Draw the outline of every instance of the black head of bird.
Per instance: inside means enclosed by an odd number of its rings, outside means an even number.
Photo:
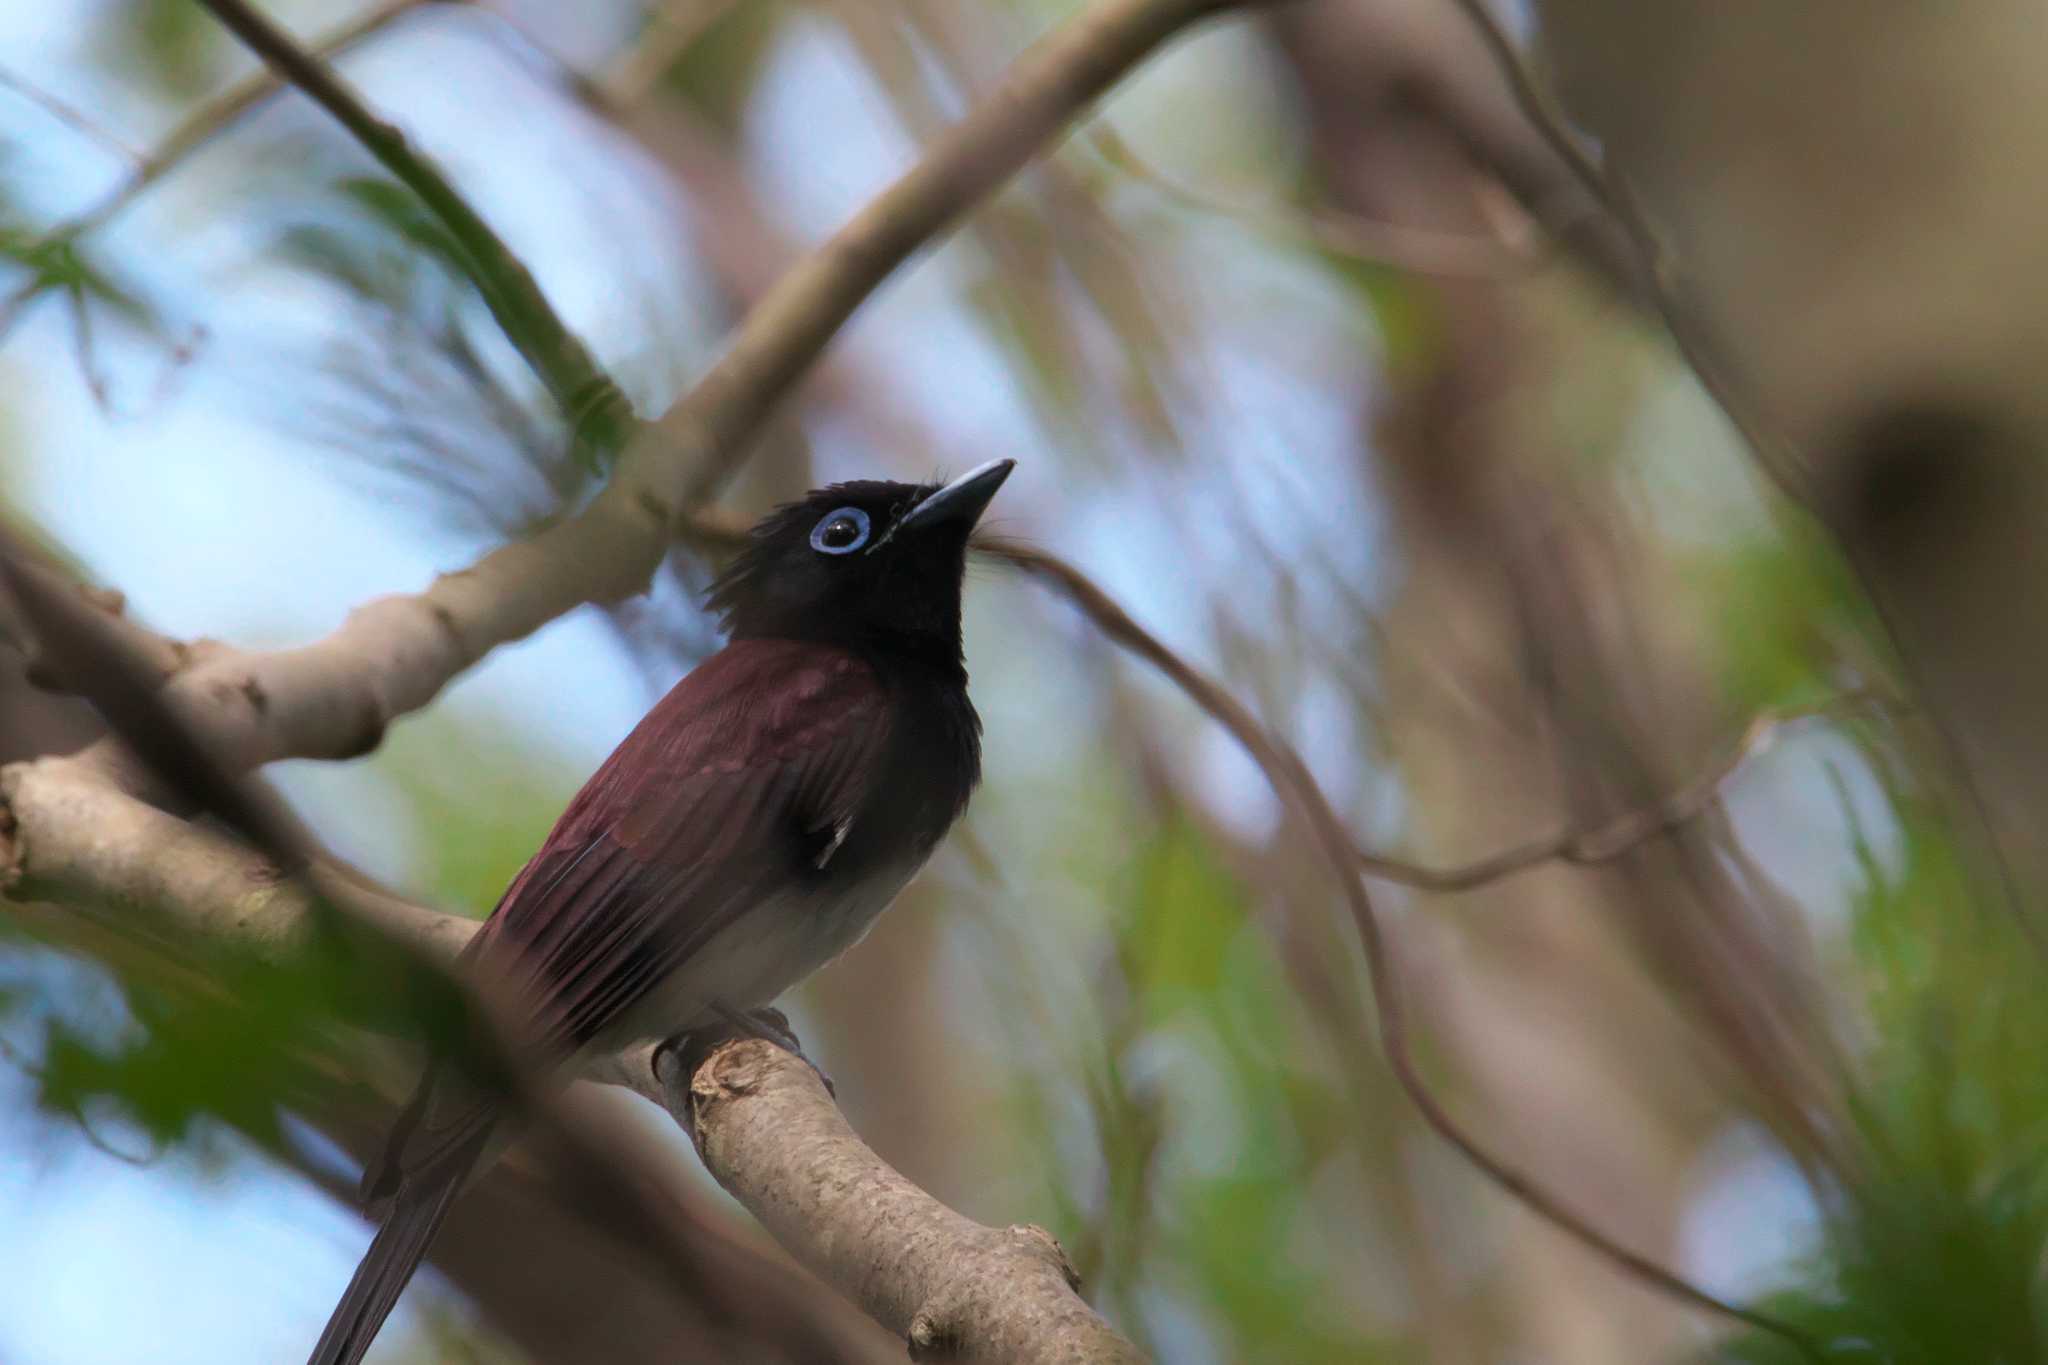
[[[708,603],[722,615],[730,637],[801,639],[883,651],[941,665],[961,662],[960,593],[968,536],[1015,463],[1007,459],[987,463],[944,485],[859,481],[830,485],[776,510],[755,527],[746,546],[713,585]]]

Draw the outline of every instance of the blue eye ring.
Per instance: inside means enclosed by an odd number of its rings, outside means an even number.
[[[858,507],[847,506],[834,510],[819,521],[810,535],[810,545],[817,552],[832,555],[852,554],[866,544],[870,536],[871,524],[868,514]],[[846,528],[850,525],[853,531],[852,538],[846,539]]]

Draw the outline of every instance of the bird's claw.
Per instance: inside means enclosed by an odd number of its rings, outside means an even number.
[[[836,1098],[836,1088],[832,1080],[805,1053],[785,1013],[771,1006],[744,1012],[721,1003],[712,1006],[718,1022],[675,1036],[662,1045],[662,1050],[675,1050],[686,1069],[684,1074],[692,1074],[721,1044],[740,1039],[757,1039],[768,1042],[795,1056],[812,1069],[829,1094]]]

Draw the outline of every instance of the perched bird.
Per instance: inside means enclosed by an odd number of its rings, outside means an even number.
[[[998,459],[940,487],[865,480],[826,487],[767,516],[709,594],[731,638],[661,699],[579,792],[470,945],[465,965],[503,988],[545,1058],[562,1060],[711,1026],[763,1005],[856,942],[923,863],[963,809],[980,773],[980,722],[967,694],[959,606],[968,535],[1014,463]],[[433,1065],[363,1185],[369,1199],[389,1202],[384,1221],[310,1358],[314,1365],[355,1365],[419,1264],[466,1178],[505,1141],[492,1099]]]

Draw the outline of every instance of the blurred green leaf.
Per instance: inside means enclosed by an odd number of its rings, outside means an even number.
[[[1773,527],[1773,534],[1751,538],[1726,551],[1716,551],[1700,570],[1712,585],[1710,602],[1724,688],[1738,708],[1751,711],[1815,700],[1825,692],[1830,661],[1844,657],[1843,643],[1852,637],[1861,642],[1862,656],[1883,655],[1882,636],[1866,600],[1837,551],[1811,525],[1788,517]]]
[[[1229,949],[1244,925],[1242,889],[1218,863],[1197,832],[1185,824],[1173,824],[1147,843],[1134,861],[1127,900],[1129,918],[1121,949],[1139,995],[1154,1025],[1180,1010],[1199,1009],[1224,986]]]
[[[437,904],[481,916],[489,912],[511,880],[541,844],[577,786],[577,773],[559,758],[511,738],[511,727],[445,711],[393,728],[374,762],[395,781],[411,805],[410,826],[432,834],[420,843],[420,862],[407,879]]]
[[[116,1040],[90,1035],[53,1020],[46,1037],[41,1099],[53,1111],[77,1115],[93,1100],[110,1099],[152,1139],[165,1144],[187,1141],[200,1118],[218,1118],[261,1139],[276,1139],[280,1109],[305,1079],[307,1060],[330,1044],[344,980],[321,954],[307,954],[288,964],[258,963],[236,954],[218,953],[207,957],[208,990],[171,990],[155,984],[130,983],[127,999],[137,1027]]]
[[[1349,255],[1311,247],[1311,254],[1322,261],[1331,276],[1355,293],[1370,314],[1383,343],[1384,365],[1395,380],[1427,371],[1443,343],[1433,295],[1409,274]]]
[[[1385,1342],[1361,1337],[1353,1318],[1344,1260],[1315,1245],[1323,1232],[1307,1191],[1316,1153],[1328,1151],[1354,1116],[1330,1079],[1301,1065],[1309,1032],[1299,1002],[1267,935],[1251,922],[1249,889],[1221,862],[1207,835],[1190,820],[1167,821],[1134,855],[1123,882],[1117,952],[1153,1046],[1171,1036],[1169,1055],[1184,1057],[1223,1086],[1183,1089],[1172,1075],[1159,1081],[1169,1091],[1149,1191],[1165,1264],[1174,1266],[1243,1359],[1346,1362],[1399,1358]],[[1215,1152],[1217,1115],[1203,1116],[1202,1106],[1221,1102],[1228,1114],[1228,1156]],[[1118,1144],[1132,1139],[1105,1124],[1104,1145],[1121,1179],[1133,1178],[1116,1158]]]
[[[0,227],[0,256],[10,259],[32,274],[35,289],[59,291],[106,305],[123,317],[155,331],[154,315],[138,297],[120,286],[88,260],[75,241],[65,236],[49,237],[14,228]]]

